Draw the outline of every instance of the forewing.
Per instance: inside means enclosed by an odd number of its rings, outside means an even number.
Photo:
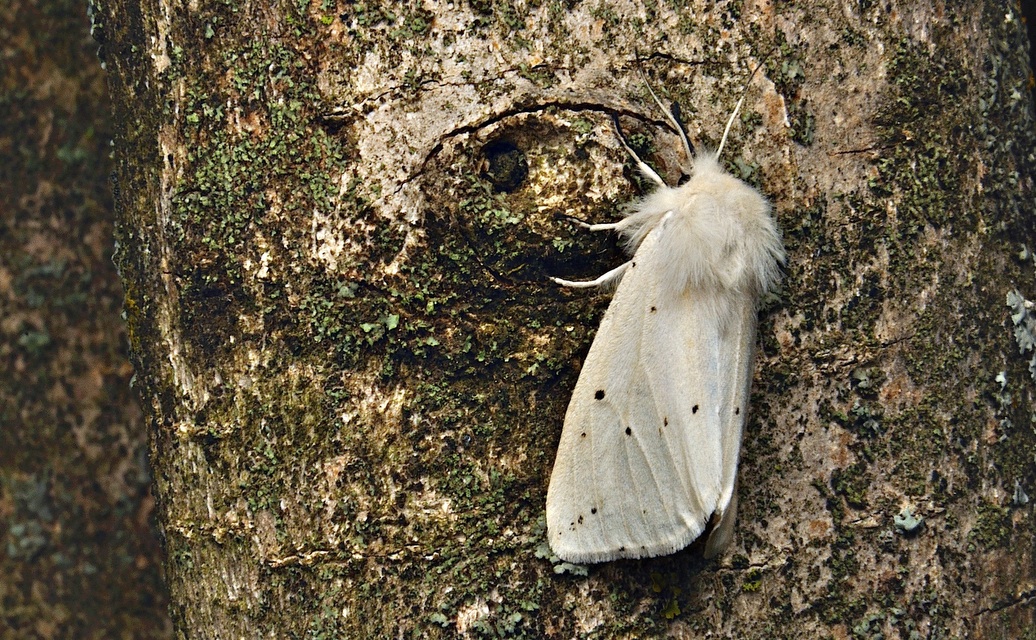
[[[731,366],[723,372],[724,388],[721,394],[725,401],[721,402],[720,422],[724,425],[722,441],[723,468],[720,497],[713,518],[713,528],[706,543],[704,553],[705,557],[713,557],[722,551],[731,541],[737,509],[737,476],[741,443],[747,414],[753,370],[753,362],[757,316],[755,299],[745,297],[730,310],[725,339],[721,340],[722,348],[726,350],[721,356],[722,361],[729,362]]]
[[[734,477],[744,409],[744,384],[736,380],[729,354],[742,346],[724,325],[730,321],[730,304],[715,304],[716,293],[690,291],[674,298],[657,280],[665,256],[657,254],[658,235],[667,231],[663,222],[645,238],[630,264],[602,321],[579,378],[568,409],[547,498],[548,537],[552,548],[561,558],[575,562],[596,562],[625,557],[647,557],[675,552],[697,538],[722,499],[729,501],[726,476]],[[740,411],[731,406],[735,397],[741,398]],[[732,438],[731,417],[739,418]]]

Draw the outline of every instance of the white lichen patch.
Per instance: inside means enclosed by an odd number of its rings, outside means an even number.
[[[332,273],[338,270],[338,260],[345,248],[345,237],[342,229],[334,227],[339,225],[341,221],[334,218],[327,212],[314,210],[311,215],[310,227],[311,231],[311,258],[323,264],[326,269]]]
[[[169,0],[160,0],[158,4],[157,19],[155,23],[156,33],[151,36],[151,43],[152,49],[150,54],[157,73],[161,75],[172,63],[167,50],[167,44],[170,40],[171,25],[173,21],[174,10],[172,4]]]
[[[576,630],[581,633],[589,634],[603,626],[606,621],[614,618],[614,612],[609,599],[600,595],[608,591],[607,583],[602,583],[600,578],[595,577],[581,582],[575,590],[566,594],[564,605],[566,609],[570,610]],[[578,599],[572,596],[579,594]]]
[[[1014,326],[1014,336],[1020,355],[1032,354],[1029,358],[1029,372],[1036,382],[1036,316],[1033,312],[1034,303],[1026,299],[1016,289],[1007,294],[1006,303],[1011,311],[1011,319]]]
[[[485,599],[475,597],[474,601],[458,609],[456,617],[456,624],[457,632],[463,635],[473,631],[476,624],[488,618],[490,614],[489,606]]]
[[[242,264],[245,271],[251,274],[253,278],[260,281],[269,280],[271,276],[271,266],[275,266],[272,257],[272,248],[268,240],[262,230],[256,230],[252,238],[251,255],[246,256]]]
[[[384,428],[398,430],[402,420],[401,417],[403,404],[406,397],[406,389],[398,388],[391,390],[381,388],[371,381],[374,376],[366,375],[355,378],[351,376],[347,376],[350,387],[357,394],[354,399],[338,417],[343,427],[347,428],[355,422],[360,421],[367,425],[380,425]]]

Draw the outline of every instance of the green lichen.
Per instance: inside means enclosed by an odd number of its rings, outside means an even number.
[[[986,500],[981,500],[978,506],[976,521],[967,538],[984,550],[988,550],[1004,546],[1009,542],[1012,530],[1009,510]]]
[[[747,592],[756,592],[761,588],[762,582],[762,571],[757,568],[753,568],[745,573],[742,583],[742,591]]]
[[[833,473],[831,483],[836,494],[843,496],[851,507],[861,509],[867,506],[866,498],[869,481],[867,474],[867,465],[863,463],[858,463],[841,470],[837,470]]]

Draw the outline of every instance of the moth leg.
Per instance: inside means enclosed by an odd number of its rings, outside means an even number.
[[[614,223],[591,224],[572,216],[562,215],[560,217],[584,229],[591,231],[610,231],[621,230],[624,226],[623,224],[624,220]]]
[[[621,232],[635,222],[636,218],[628,217],[616,222],[610,223],[604,223],[592,224],[571,216],[565,215],[559,215],[559,217],[568,221],[579,227],[592,232],[603,231],[612,231]]]
[[[617,115],[613,112],[611,115],[619,142],[626,151],[634,160],[642,174],[655,183],[660,187],[668,187],[664,180],[648,165],[640,159],[636,153],[628,144],[625,138]],[[561,217],[582,228],[592,231],[621,231],[631,223],[629,218],[613,223],[591,224],[572,216],[562,215]],[[682,125],[674,118],[673,120],[686,143],[686,136],[683,132]],[[658,101],[657,97],[652,91],[652,96]],[[678,109],[675,104],[673,109]]]
[[[648,165],[642,161],[625,140],[617,115],[612,113],[612,118],[616,131],[619,142],[627,152],[634,160],[643,175],[651,180],[661,187],[666,187],[668,186],[660,176]]]
[[[565,287],[576,288],[593,288],[613,285],[621,278],[627,268],[631,265],[631,261],[627,261],[619,266],[607,272],[601,276],[591,281],[573,281],[552,277],[550,279],[557,284]]]

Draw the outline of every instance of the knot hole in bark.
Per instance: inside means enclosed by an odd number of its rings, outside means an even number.
[[[512,141],[505,139],[497,139],[489,142],[483,147],[482,152],[484,159],[484,169],[481,175],[492,184],[495,192],[511,193],[521,186],[528,175],[528,162],[524,152]]]

